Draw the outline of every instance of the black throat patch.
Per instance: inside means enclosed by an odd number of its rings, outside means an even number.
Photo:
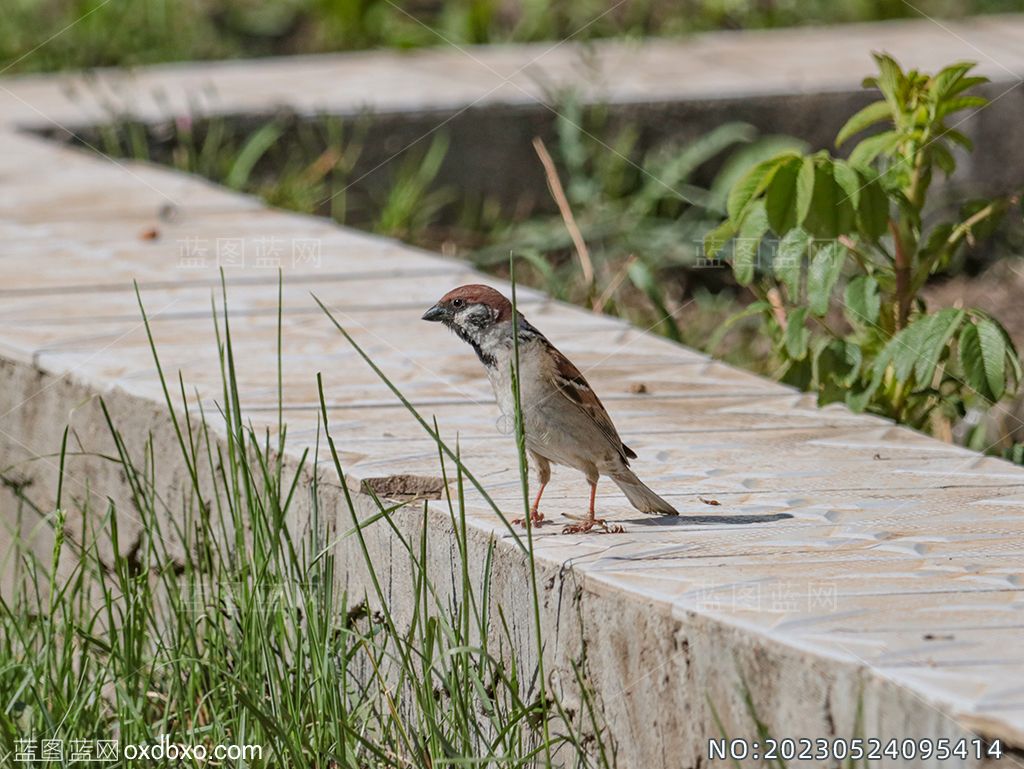
[[[478,339],[456,324],[450,324],[449,327],[458,337],[467,343],[472,347],[481,363],[488,367],[493,367],[496,363],[494,356],[484,351]]]

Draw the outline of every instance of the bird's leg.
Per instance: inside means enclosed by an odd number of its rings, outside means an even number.
[[[539,512],[539,507],[540,501],[548,481],[543,481],[540,485],[538,493],[531,507],[530,516],[531,524],[537,527],[541,526],[545,516]],[[512,523],[516,525],[525,525],[525,518],[513,519]]]
[[[545,480],[541,484],[534,502],[531,508],[531,520],[534,525],[540,526],[545,516],[539,512],[539,507],[540,501],[547,483]]]
[[[592,482],[588,481],[590,488],[590,499],[588,512],[586,518],[579,523],[566,525],[562,531],[563,534],[584,533],[591,531],[596,525],[605,533],[623,533],[623,528],[617,524],[609,524],[603,519],[596,519],[595,514],[596,482]]]
[[[539,504],[545,488],[551,477],[551,473],[550,462],[544,457],[531,451],[530,456],[533,464],[537,471],[540,487],[538,493],[530,511],[530,522],[535,526],[540,527],[544,519],[544,515],[539,512]],[[525,520],[522,518],[512,520],[512,524],[521,525],[525,525]]]

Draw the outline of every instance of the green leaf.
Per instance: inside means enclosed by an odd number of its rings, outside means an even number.
[[[806,218],[802,224],[813,236],[820,238],[832,238],[836,236],[836,214],[837,202],[841,193],[832,175],[831,170],[826,164],[816,165],[814,169],[814,179],[813,194]]]
[[[976,85],[989,82],[988,78],[981,76],[965,77],[966,73],[975,67],[977,63],[964,61],[952,64],[944,68],[933,77],[930,89],[935,96],[936,100],[940,102],[956,95]]]
[[[801,225],[817,238],[832,239],[851,231],[854,218],[854,210],[851,198],[835,180],[833,162],[826,160],[815,166],[813,195],[807,215]]]
[[[961,132],[953,129],[948,129],[943,133],[943,137],[963,147],[968,153],[973,152],[974,148],[974,142]]]
[[[958,351],[962,372],[967,385],[985,398],[990,398],[991,394],[988,390],[988,382],[985,373],[983,356],[977,327],[972,323],[964,326],[958,338]]]
[[[844,296],[844,313],[851,325],[858,327],[873,326],[877,323],[880,309],[880,299],[878,283],[872,276],[857,276],[846,285]]]
[[[722,249],[736,234],[736,223],[731,219],[726,219],[713,229],[706,234],[703,241],[704,251],[704,257],[709,260],[715,259]]]
[[[903,103],[908,81],[898,63],[889,54],[879,53],[872,54],[879,68],[879,74],[876,80],[877,86],[885,98],[892,106],[894,111],[898,111]]]
[[[943,222],[934,226],[928,233],[927,238],[922,238],[919,250],[919,257],[920,263],[930,265],[928,273],[933,274],[944,269],[948,264],[953,251],[949,240],[954,230],[954,225],[950,222]]]
[[[734,274],[738,282],[742,285],[749,285],[754,277],[761,240],[769,226],[764,201],[759,200],[751,204],[747,209],[739,228],[733,252],[732,265]]]
[[[845,356],[845,361],[849,368],[847,375],[844,378],[842,383],[847,387],[851,387],[859,374],[863,363],[863,352],[860,346],[854,342],[846,341],[844,350]]]
[[[999,399],[1005,391],[1005,370],[1006,348],[1003,336],[996,325],[985,317],[976,322],[964,325],[959,335],[959,357],[965,380],[969,386],[984,398],[993,402]]]
[[[717,210],[725,211],[728,195],[738,181],[746,175],[749,170],[760,163],[783,154],[802,155],[807,149],[806,143],[792,137],[776,135],[769,135],[756,140],[749,144],[740,146],[730,153],[715,176],[710,191],[710,204]]]
[[[790,301],[795,302],[799,299],[800,293],[801,278],[804,261],[807,256],[811,238],[809,234],[800,228],[794,228],[787,233],[779,243],[777,251],[773,260],[773,274],[786,288]]]
[[[785,370],[779,378],[780,381],[793,387],[800,390],[809,390],[813,380],[813,368],[810,360],[806,358],[802,360],[790,360]]]
[[[805,324],[807,308],[801,307],[794,310],[789,316],[787,320],[784,342],[786,353],[792,360],[801,360],[807,356],[810,333]]]
[[[1006,386],[1006,372],[1005,367],[1007,351],[1002,332],[992,320],[983,317],[977,324],[978,333],[985,369],[985,374],[993,401],[997,401],[1004,395]]]
[[[952,113],[966,109],[978,109],[982,108],[988,104],[988,99],[981,96],[962,96],[946,100],[940,103],[936,111],[936,118],[940,119]]]
[[[884,358],[893,365],[894,378],[900,383],[906,383],[910,378],[918,361],[919,352],[921,348],[921,341],[933,316],[923,316],[899,332],[887,343],[879,360]]]
[[[871,163],[881,154],[889,152],[899,144],[902,138],[898,132],[890,130],[866,138],[856,145],[849,155],[848,162],[862,170],[870,170]]]
[[[943,351],[960,326],[965,316],[965,311],[957,308],[946,308],[929,316],[919,341],[918,358],[914,368],[915,379],[922,386],[929,386]]]
[[[852,367],[859,368],[860,358],[860,349],[855,345],[849,345],[842,340],[819,337],[813,344],[814,377],[817,390],[819,405],[844,401],[849,390],[851,382],[855,380],[857,372]]]
[[[644,169],[650,173],[657,175],[659,181],[656,186],[664,189],[664,185],[671,187],[687,181],[696,169],[735,144],[748,144],[757,138],[758,132],[755,127],[747,123],[736,121],[721,125],[683,146],[670,145],[664,149],[667,156],[657,153],[651,154],[649,161],[645,158]]]
[[[929,87],[937,99],[941,100],[949,96],[963,76],[975,66],[974,62],[960,61],[946,66],[933,76]]]
[[[779,166],[773,176],[765,197],[766,209],[769,223],[773,231],[781,237],[788,233],[791,229],[797,225],[798,206],[797,193],[797,181],[802,164],[799,158],[794,157]]]
[[[859,392],[851,390],[846,394],[845,403],[850,410],[856,412],[863,412],[866,408],[874,392],[874,389],[866,389]]]
[[[756,138],[757,130],[750,124],[739,122],[730,122],[722,125],[682,147],[670,145],[648,153],[644,159],[643,168],[648,180],[633,198],[629,206],[631,213],[640,216],[649,216],[660,201],[676,196],[678,188],[688,186],[687,182],[695,170],[703,164],[736,144],[747,144]],[[622,151],[615,147],[615,151],[602,156],[617,159],[629,156],[628,148]],[[597,179],[608,175],[597,173]],[[711,206],[714,202],[708,199],[707,204]]]
[[[277,122],[265,123],[260,129],[253,133],[236,157],[225,179],[225,184],[232,189],[241,189],[247,183],[256,164],[274,145],[284,132],[284,128]]]
[[[881,381],[881,375],[871,380],[864,389],[858,391],[853,389],[848,392],[845,399],[847,407],[856,412],[863,412],[867,407],[878,388]]]
[[[856,394],[852,393],[846,399],[847,405],[852,409],[858,411],[863,410],[877,391],[883,380],[886,372],[892,362],[895,346],[895,338],[889,341],[876,356],[870,370],[871,376],[865,389],[861,392]]]
[[[947,178],[954,173],[956,164],[954,157],[946,146],[940,143],[936,142],[929,149],[933,156],[935,162],[943,172]]]
[[[945,96],[950,97],[969,89],[975,86],[984,84],[990,82],[989,78],[982,76],[975,76],[971,77],[964,77],[960,79],[949,89]]]
[[[860,177],[855,169],[847,163],[841,160],[835,160],[833,163],[833,173],[836,182],[846,198],[848,198],[854,209],[859,206],[861,189],[864,185]]]
[[[764,191],[778,167],[790,155],[789,154],[768,159],[755,166],[734,185],[729,194],[726,205],[728,216],[732,219],[737,219],[751,201]]]
[[[808,214],[813,196],[815,173],[815,165],[814,160],[810,155],[802,160],[796,183],[796,224],[802,226]]]
[[[1009,334],[1001,324],[994,320],[990,319],[998,329],[1003,338],[1007,353],[1007,359],[1011,365],[1013,378],[1015,382],[1019,383],[1024,375],[1021,362],[1016,348]]]
[[[831,242],[817,250],[810,264],[807,283],[808,305],[811,312],[820,317],[824,316],[828,311],[832,291],[841,274],[846,253],[844,248],[837,242]]]
[[[860,229],[870,240],[877,240],[885,234],[888,228],[889,220],[889,199],[884,189],[876,178],[869,178],[865,175],[859,175],[861,180],[860,202],[857,211],[857,221]]]
[[[853,115],[840,130],[835,141],[835,146],[839,147],[855,134],[859,133],[869,127],[892,117],[892,109],[888,101],[880,100],[868,105]]]

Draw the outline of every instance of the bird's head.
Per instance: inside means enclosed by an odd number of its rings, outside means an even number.
[[[478,341],[487,336],[512,319],[513,311],[511,301],[494,289],[484,285],[472,284],[456,288],[446,294],[422,316],[423,320],[441,322],[468,341]]]
[[[443,323],[460,338],[471,345],[482,362],[489,367],[493,365],[503,350],[510,349],[513,335],[513,308],[511,302],[495,289],[482,285],[472,284],[456,288],[446,294],[422,316],[424,320]],[[526,323],[520,315],[520,328]]]

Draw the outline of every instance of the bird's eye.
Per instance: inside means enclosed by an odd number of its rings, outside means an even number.
[[[452,306],[457,309],[462,307],[464,304],[464,299],[457,298],[452,301]]]

